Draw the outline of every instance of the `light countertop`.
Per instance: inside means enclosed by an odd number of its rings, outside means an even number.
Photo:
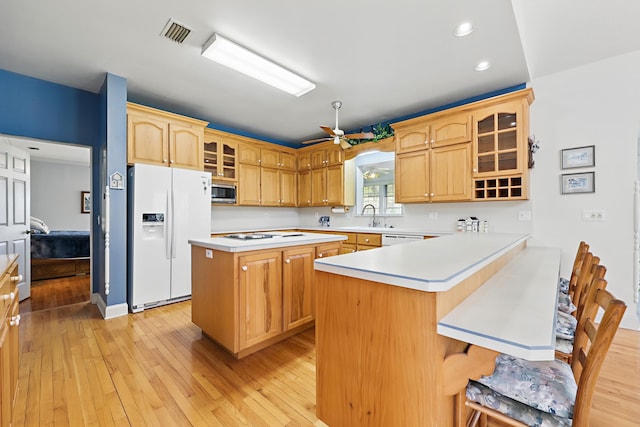
[[[438,334],[529,360],[552,360],[555,356],[555,333],[556,309],[561,252],[560,248],[528,247],[438,322]]]
[[[251,232],[266,232],[282,230],[301,230],[310,231],[334,232],[338,234],[342,232],[368,233],[385,234],[402,234],[426,236],[442,236],[454,234],[454,232],[440,231],[436,231],[418,228],[375,227],[359,226],[327,227],[295,225],[290,227],[257,228],[247,229],[228,229],[212,230],[211,234],[226,234],[242,232],[244,233]]]
[[[295,246],[336,242],[346,240],[346,236],[336,234],[314,233],[300,232],[302,233],[292,233],[284,232],[270,231],[267,233],[275,236],[271,238],[250,240],[242,240],[225,237],[221,237],[189,240],[189,244],[216,250],[228,252],[242,252]]]
[[[429,292],[447,291],[511,249],[524,242],[529,236],[525,234],[483,233],[457,233],[436,238],[418,241],[321,259],[315,261],[315,269],[331,273]]]

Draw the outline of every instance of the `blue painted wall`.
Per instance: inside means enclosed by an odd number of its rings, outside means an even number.
[[[101,169],[106,172],[105,179],[101,180],[103,188],[107,186],[109,177],[115,172],[119,172],[126,181],[127,173],[126,143],[127,131],[126,107],[127,103],[127,90],[126,79],[112,74],[107,74],[101,94],[104,94],[103,105],[106,134],[106,165],[101,165]],[[108,306],[126,303],[127,291],[127,276],[126,272],[127,252],[127,193],[126,188],[122,190],[110,189],[110,263],[109,267],[110,277],[110,292],[105,300]]]
[[[113,150],[113,167],[121,169],[126,176],[126,158],[122,167],[122,159],[126,152],[126,80],[107,74],[101,93],[96,94],[6,71],[0,69],[0,134],[33,138],[92,147],[92,190],[94,195],[102,194],[101,189],[106,181],[101,175],[107,154]],[[104,242],[98,220],[102,208],[101,197],[93,197],[92,215],[93,266],[92,286],[93,292],[100,292],[104,295],[104,251],[99,244]],[[116,247],[119,253],[112,253],[112,280],[111,297],[104,300],[109,305],[126,302],[126,233],[118,232]],[[116,202],[117,211],[112,217],[112,223],[120,224],[120,228],[126,229],[126,200]]]

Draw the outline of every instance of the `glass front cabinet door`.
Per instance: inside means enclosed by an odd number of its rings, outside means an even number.
[[[525,180],[527,170],[526,157],[527,121],[525,116],[522,102],[515,101],[479,110],[474,112],[474,161],[473,170],[475,199],[527,199]]]

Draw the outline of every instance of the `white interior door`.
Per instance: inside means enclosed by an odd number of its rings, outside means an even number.
[[[19,273],[23,279],[18,283],[19,297],[20,301],[30,297],[30,237],[29,233],[30,223],[30,158],[28,152],[11,145],[4,141],[0,141],[0,254],[13,253],[18,254]]]

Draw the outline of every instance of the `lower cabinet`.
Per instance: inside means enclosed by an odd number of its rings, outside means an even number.
[[[238,274],[239,304],[239,343],[241,348],[246,348],[277,335],[283,331],[282,313],[282,283],[281,279],[282,255],[280,251],[269,252],[242,256],[238,258],[239,270]]]
[[[321,244],[293,246],[280,249],[273,249],[235,253],[209,249],[192,245],[192,321],[208,336],[234,354],[237,358],[241,358],[310,327],[314,324],[315,312],[314,261],[316,257],[323,257],[340,254],[341,241]]]
[[[284,324],[286,330],[297,327],[314,320],[314,316],[315,312],[314,307],[314,283],[313,279],[314,271],[314,261],[317,250],[313,247],[302,247],[283,251],[283,274],[282,278],[283,298],[284,308],[283,306]]]
[[[19,327],[20,319],[19,312],[17,284],[19,280],[16,257],[3,255],[0,259],[0,265],[4,266],[0,280],[0,317],[2,321],[0,325],[0,427],[10,426],[11,422],[17,386],[19,367]]]

